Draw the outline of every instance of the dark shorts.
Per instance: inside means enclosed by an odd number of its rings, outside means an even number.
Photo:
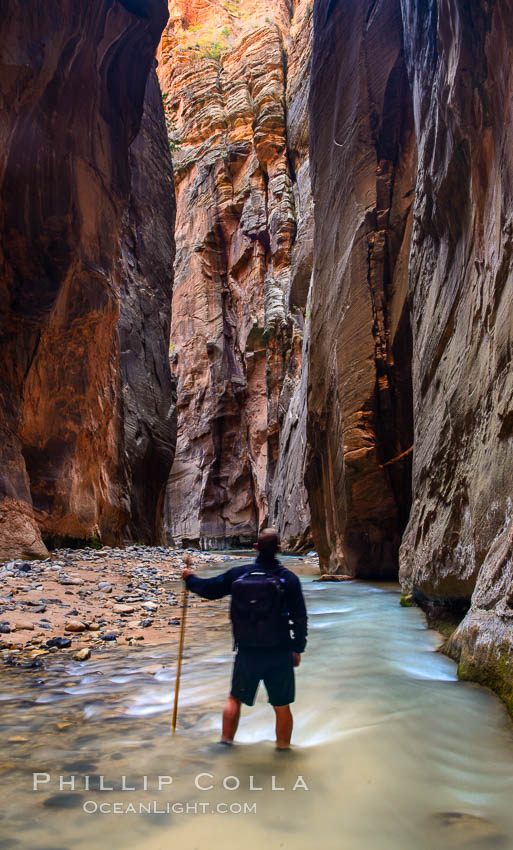
[[[292,703],[295,697],[295,683],[292,651],[287,649],[272,650],[250,649],[239,648],[234,663],[231,690],[231,695],[249,706],[253,705],[259,682],[263,680],[268,696],[269,703],[274,706],[283,706]]]

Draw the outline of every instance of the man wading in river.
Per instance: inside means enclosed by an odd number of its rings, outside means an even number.
[[[214,578],[202,579],[195,576],[191,570],[184,568],[182,575],[189,590],[211,601],[232,594],[230,614],[237,653],[234,664],[231,691],[224,708],[221,741],[226,744],[232,744],[238,726],[241,704],[253,705],[259,682],[263,680],[269,700],[276,713],[276,744],[278,749],[289,749],[293,723],[290,706],[295,696],[294,667],[298,667],[306,644],[307,618],[303,595],[298,577],[280,564],[276,557],[279,547],[278,533],[273,529],[266,529],[261,533],[255,546],[259,554],[253,564],[233,568]]]

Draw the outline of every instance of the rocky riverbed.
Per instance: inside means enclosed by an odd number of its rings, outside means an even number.
[[[4,663],[42,666],[45,658],[56,653],[71,653],[75,660],[87,660],[96,650],[118,643],[129,645],[173,642],[181,622],[182,588],[181,573],[186,555],[190,556],[193,569],[216,565],[230,567],[232,561],[240,561],[241,553],[233,554],[133,545],[124,549],[110,548],[74,550],[68,549],[55,550],[45,561],[12,561],[0,565],[0,649]],[[204,600],[190,594],[188,606],[192,619]],[[313,552],[303,559],[307,568],[319,563]]]

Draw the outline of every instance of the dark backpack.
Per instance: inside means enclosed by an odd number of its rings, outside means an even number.
[[[271,571],[267,571],[257,567],[252,567],[233,582],[231,590],[231,604],[230,613],[235,644],[239,646],[269,648],[283,644],[288,634],[288,614],[285,604],[284,578],[280,578],[281,566]]]

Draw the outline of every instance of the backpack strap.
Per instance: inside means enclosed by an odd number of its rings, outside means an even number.
[[[241,565],[246,571],[239,576],[238,576],[236,580],[240,579],[249,574],[255,570],[255,562],[250,563],[252,564]],[[237,642],[234,637],[232,651],[234,652],[238,650],[238,646]],[[260,571],[257,566],[256,571]]]

